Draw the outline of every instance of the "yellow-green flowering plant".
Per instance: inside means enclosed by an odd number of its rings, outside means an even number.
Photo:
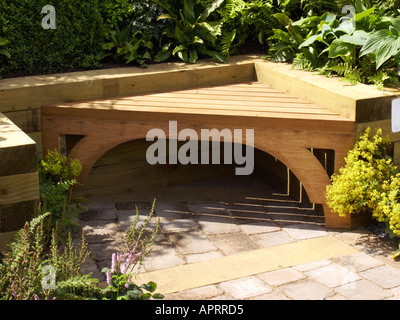
[[[389,137],[382,137],[382,129],[377,129],[374,136],[371,135],[371,130],[369,127],[356,143],[353,149],[349,151],[348,155],[345,159],[346,165],[340,169],[339,174],[334,174],[331,179],[333,183],[327,187],[326,194],[328,204],[332,210],[342,216],[349,214],[357,214],[365,212],[373,212],[380,200],[379,195],[386,192],[385,181],[390,181],[392,176],[397,175],[397,169],[393,164],[392,159],[388,154],[391,145]]]
[[[340,169],[338,174],[334,174],[331,179],[333,183],[327,187],[326,194],[327,202],[333,212],[338,213],[340,217],[349,214],[359,214],[365,212],[371,213],[373,218],[379,222],[384,222],[386,225],[386,231],[390,237],[400,237],[400,174],[388,152],[391,146],[389,137],[382,137],[382,129],[377,129],[374,136],[371,135],[371,130],[369,127],[356,143],[354,148],[350,151],[345,159],[346,165]],[[400,256],[400,248],[394,255],[395,258]]]

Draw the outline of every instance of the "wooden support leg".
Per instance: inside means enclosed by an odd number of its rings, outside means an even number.
[[[333,213],[327,204],[323,204],[323,205],[325,220],[325,227],[328,229],[351,229],[351,216],[350,214],[345,217],[339,217],[338,213]]]
[[[42,136],[43,138],[43,153],[45,156],[50,149],[52,151],[55,150],[55,149],[60,152],[60,136],[57,134],[50,132],[43,132]]]

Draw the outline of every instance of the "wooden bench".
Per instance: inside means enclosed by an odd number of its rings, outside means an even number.
[[[104,153],[121,144],[132,140],[143,139],[149,130],[158,128],[168,133],[169,121],[177,121],[179,128],[194,128],[200,137],[200,129],[255,129],[254,146],[278,159],[288,167],[302,183],[311,202],[323,205],[326,228],[351,228],[351,217],[341,218],[329,211],[324,194],[326,187],[330,182],[329,176],[320,162],[310,151],[314,148],[319,149],[335,150],[335,172],[344,165],[344,159],[348,151],[354,145],[354,121],[338,114],[256,81],[242,83],[205,87],[193,89],[149,93],[131,96],[47,105],[42,107],[43,150],[62,149],[64,135],[78,135],[83,136],[67,155],[71,158],[77,158],[81,161],[83,168],[79,181],[83,183],[93,165]]]

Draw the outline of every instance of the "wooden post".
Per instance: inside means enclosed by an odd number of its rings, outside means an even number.
[[[0,113],[0,240],[3,233],[8,234],[21,228],[25,222],[31,219],[39,199],[39,189],[36,156],[36,145],[34,141],[5,116]]]

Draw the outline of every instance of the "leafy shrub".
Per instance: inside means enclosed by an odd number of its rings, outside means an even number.
[[[102,51],[98,55],[99,60],[103,60],[104,58],[108,57],[118,62],[128,63],[136,63],[143,67],[147,67],[147,62],[152,60],[159,47],[159,41],[166,23],[156,19],[163,13],[162,9],[149,0],[141,1],[133,0],[124,0],[120,1],[105,1],[100,4],[101,12],[103,17],[105,29],[105,42],[102,47]]]
[[[222,36],[220,41],[221,53],[227,56],[234,54],[244,45],[249,41],[257,40],[260,44],[264,44],[266,36],[270,36],[272,29],[277,26],[277,22],[273,17],[275,9],[271,1],[261,0],[252,1],[248,2],[243,0],[226,0],[222,7],[218,11],[222,17],[223,24],[222,29]]]
[[[80,1],[76,0],[63,0],[57,1],[39,0],[35,1],[25,0],[0,0],[0,38],[8,39],[7,49],[11,55],[10,59],[0,56],[0,74],[15,72],[23,72],[28,74],[61,72],[95,68],[100,66],[95,57],[103,41],[101,17],[98,11],[97,0]],[[54,5],[56,12],[56,29],[43,29],[41,20],[46,16],[40,12],[45,5]]]
[[[156,56],[154,61],[159,62],[164,61],[172,56],[176,56],[183,61],[187,63],[195,63],[198,59],[200,55],[212,57],[221,62],[227,63],[226,58],[216,51],[217,39],[221,36],[222,20],[209,20],[210,15],[220,7],[224,0],[217,0],[205,6],[201,3],[196,4],[194,0],[184,0],[178,14],[165,2],[161,0],[151,0],[158,5],[165,9],[166,13],[158,17],[158,19],[170,19],[174,23],[173,27],[166,29],[164,33],[167,37],[161,51]]]
[[[388,137],[382,137],[382,130],[378,129],[375,135],[371,137],[371,130],[367,129],[357,142],[352,150],[350,150],[345,160],[346,164],[339,173],[332,176],[332,185],[328,186],[326,194],[328,200],[328,204],[332,210],[342,216],[349,214],[358,214],[364,212],[373,212],[376,206],[376,193],[381,194],[383,191],[385,181],[390,181],[391,177],[397,174],[397,169],[393,164],[392,160],[388,153],[390,146],[390,142]]]
[[[320,16],[310,15],[294,22],[286,15],[281,12],[274,15],[287,30],[275,29],[274,34],[270,39],[273,43],[270,49],[268,58],[277,61],[293,61],[293,67],[311,71],[315,70],[322,74],[330,75],[334,73],[343,76],[345,80],[353,84],[362,83],[373,83],[379,88],[386,86],[395,86],[399,84],[399,66],[400,52],[397,45],[399,41],[400,27],[400,19],[389,16],[378,15],[376,7],[356,1],[354,14],[352,18],[345,16],[340,17],[335,13],[327,12]]]
[[[400,175],[390,156],[391,143],[388,137],[382,137],[382,129],[377,129],[374,136],[371,135],[371,130],[369,127],[356,143],[345,159],[346,165],[340,169],[339,174],[332,175],[332,184],[328,186],[326,192],[327,202],[332,211],[342,216],[349,214],[355,214],[370,213],[375,220],[386,223],[386,232],[392,237],[400,237],[400,204],[399,200],[400,192]],[[396,252],[395,257],[400,256],[400,249]]]

